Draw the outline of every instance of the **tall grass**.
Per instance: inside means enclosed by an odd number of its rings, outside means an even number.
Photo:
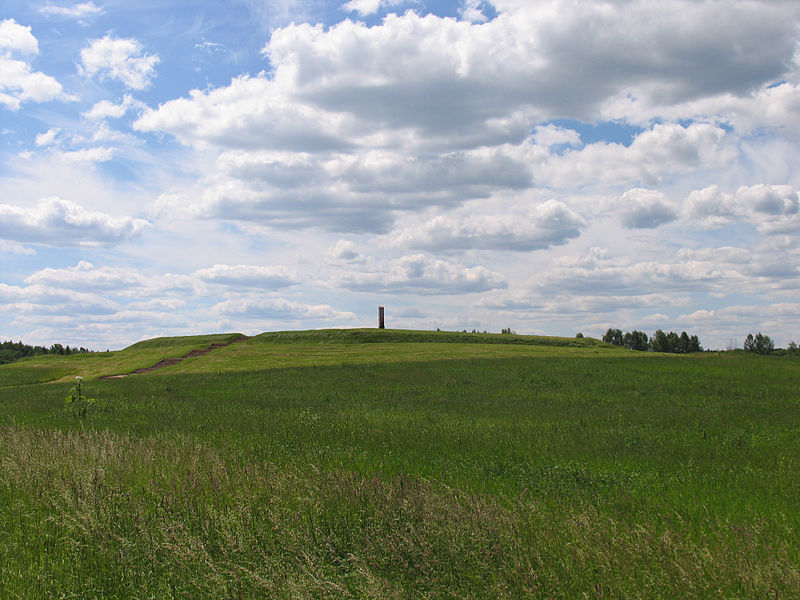
[[[427,479],[405,475],[382,478],[342,470],[320,471],[312,467],[288,469],[262,462],[237,459],[212,446],[179,436],[141,438],[112,432],[46,433],[25,428],[3,427],[0,432],[3,447],[2,522],[4,533],[0,587],[4,597],[314,597],[581,597],[765,597],[777,593],[789,597],[800,588],[796,548],[785,534],[791,521],[738,523],[708,514],[704,536],[692,536],[678,513],[639,521],[585,499],[552,504],[526,493],[509,502],[458,490]]]
[[[557,352],[514,358],[356,364],[205,374],[155,375],[87,384],[105,406],[82,421],[63,416],[64,385],[31,385],[4,389],[0,404],[0,597],[421,598],[800,597],[800,482],[799,361],[742,356],[561,355]]]

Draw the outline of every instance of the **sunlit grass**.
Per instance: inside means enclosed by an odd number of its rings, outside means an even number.
[[[200,350],[214,343],[227,343],[241,336],[236,333],[166,338],[160,338],[140,342],[120,351],[64,355],[44,355],[22,359],[16,362],[0,366],[0,388],[13,385],[51,381],[68,381],[78,375],[91,380],[100,376],[130,373],[136,369],[150,367],[161,359],[181,357],[193,350]]]
[[[87,392],[104,402],[84,420],[68,418],[62,410],[66,384],[24,385],[3,388],[0,404],[0,597],[74,597],[347,598],[796,597],[800,596],[800,480],[800,360],[711,353],[681,357],[589,348],[408,341],[311,341],[297,339],[252,340],[220,349],[195,361],[219,357],[224,368],[203,373],[163,372],[87,384]],[[248,371],[231,369],[248,361]],[[340,357],[323,365],[323,356]]]

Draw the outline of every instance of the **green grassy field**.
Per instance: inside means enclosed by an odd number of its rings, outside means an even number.
[[[761,598],[800,597],[800,361],[789,357],[763,357],[731,353],[676,356],[629,352],[586,340],[521,336],[358,330],[264,334],[158,371],[110,381],[91,381],[96,376],[129,371],[210,344],[209,337],[155,339],[116,353],[43,358],[0,366],[0,598]],[[74,373],[87,376],[86,393],[101,400],[83,421],[66,416],[62,404]]]

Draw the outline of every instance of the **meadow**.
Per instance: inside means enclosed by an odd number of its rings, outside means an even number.
[[[154,339],[118,352],[31,359],[0,367],[0,598],[800,598],[800,359],[708,352],[681,356],[626,351],[587,339],[437,332],[347,331],[265,333],[155,372],[100,382],[98,376],[123,373],[239,335]],[[82,420],[64,413],[64,398],[75,375],[84,376],[86,393],[99,400]]]

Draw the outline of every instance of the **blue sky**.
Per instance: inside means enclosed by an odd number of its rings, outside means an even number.
[[[608,328],[690,331],[711,349],[741,344],[748,332],[763,331],[781,345],[800,340],[800,175],[800,4],[791,2],[677,0],[596,2],[565,1],[244,0],[236,2],[9,1],[0,12],[0,338],[116,349],[148,337],[213,332],[375,326],[378,305],[385,305],[388,327],[497,330],[508,327],[522,333],[600,336]]]

